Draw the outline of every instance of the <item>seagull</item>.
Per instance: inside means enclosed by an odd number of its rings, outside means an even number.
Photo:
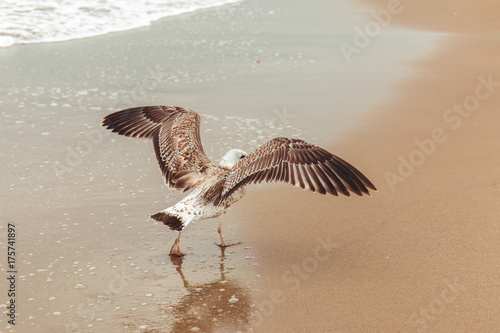
[[[168,187],[191,192],[176,204],[150,216],[154,220],[158,221],[178,232],[177,236],[170,250],[170,255],[181,256],[180,243],[181,231],[194,221],[222,216],[231,205],[244,197],[246,185],[264,182],[283,182],[309,191],[337,196],[342,194],[350,197],[350,192],[360,195],[370,195],[369,189],[376,191],[375,187],[364,175],[348,162],[318,146],[299,139],[284,137],[279,137],[272,139],[249,154],[239,149],[231,149],[223,156],[218,165],[213,164],[204,152],[200,136],[200,115],[194,111],[182,107],[161,105],[136,107],[126,109],[112,113],[103,118],[102,125],[116,133],[129,137],[151,139],[157,160]],[[221,243],[216,244],[223,248],[240,243],[224,243],[220,222],[218,230]]]

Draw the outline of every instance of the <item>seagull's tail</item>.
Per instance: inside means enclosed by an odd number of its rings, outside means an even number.
[[[172,230],[175,230],[180,231],[184,228],[185,224],[180,217],[170,213],[164,212],[166,211],[162,211],[157,213],[150,216],[153,219],[160,222],[167,226]]]

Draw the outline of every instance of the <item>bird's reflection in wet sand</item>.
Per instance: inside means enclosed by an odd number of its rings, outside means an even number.
[[[203,332],[226,331],[230,332],[241,331],[246,331],[249,325],[251,309],[248,291],[236,282],[225,278],[224,259],[224,249],[222,249],[219,267],[220,271],[220,279],[217,281],[196,285],[191,285],[186,279],[182,270],[183,257],[171,256],[171,260],[180,276],[188,292],[175,307],[173,312],[176,319],[171,332],[188,332],[193,331]]]

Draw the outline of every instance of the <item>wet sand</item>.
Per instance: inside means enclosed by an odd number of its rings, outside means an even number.
[[[71,42],[20,46],[0,50],[0,90],[2,157],[2,220],[17,225],[18,313],[16,327],[8,327],[3,313],[0,326],[7,332],[186,332],[283,331],[374,332],[427,330],[490,331],[498,325],[496,274],[498,270],[497,181],[495,177],[498,105],[497,93],[483,99],[475,112],[459,124],[456,115],[445,122],[442,114],[474,93],[480,79],[498,75],[494,34],[453,35],[444,39],[437,28],[425,31],[392,25],[347,65],[338,45],[351,37],[354,26],[363,26],[371,4],[361,7],[343,3],[293,1],[286,6],[257,0],[162,20],[147,28]],[[274,136],[297,136],[322,145],[360,168],[380,189],[372,198],[326,198],[286,186],[254,187],[222,220],[225,238],[244,243],[222,252],[217,246],[217,219],[193,225],[182,234],[181,249],[187,254],[181,261],[167,256],[175,234],[147,217],[177,201],[182,194],[168,191],[164,186],[149,142],[118,137],[99,128],[100,118],[116,109],[147,104],[171,104],[189,107],[203,114],[202,137],[207,154],[215,161],[229,148],[238,147],[250,151]],[[444,129],[434,151],[392,188],[386,180],[386,171],[398,175],[399,155],[408,158],[417,147],[414,141],[430,139],[435,128]],[[430,58],[420,59],[440,41],[440,47]],[[6,314],[6,298],[0,299],[1,311]],[[0,269],[6,275],[7,268],[2,258]],[[7,224],[3,223],[0,228],[6,236]],[[6,252],[4,237],[0,247]]]
[[[498,23],[490,17],[500,9],[489,2],[442,2],[420,1],[409,5],[393,23],[407,28],[426,29],[450,33],[430,56],[411,63],[416,73],[397,86],[392,96],[358,119],[360,126],[327,145],[329,149],[353,163],[371,179],[379,190],[372,198],[332,198],[281,188],[250,193],[238,210],[245,222],[245,231],[253,245],[264,287],[257,302],[255,325],[263,332],[495,332],[500,326],[500,286],[498,282],[500,267],[500,194],[499,190],[500,140],[500,69]],[[385,9],[386,2],[366,2],[370,8]]]
[[[187,255],[181,260],[173,260],[167,255],[176,233],[149,219],[149,215],[175,203],[183,195],[168,190],[164,185],[150,143],[116,136],[100,127],[102,117],[118,109],[140,105],[169,104],[185,106],[200,112],[203,120],[202,137],[206,153],[215,163],[230,148],[237,147],[250,151],[275,136],[292,136],[326,144],[339,132],[356,124],[355,115],[372,102],[390,94],[390,83],[405,70],[392,63],[407,46],[404,41],[388,48],[396,52],[373,52],[379,66],[374,67],[360,59],[354,66],[356,73],[347,79],[344,59],[337,46],[353,22],[363,20],[359,14],[351,12],[348,4],[319,3],[314,6],[299,1],[287,6],[261,1],[244,2],[162,20],[147,28],[62,43],[20,45],[0,50],[0,102],[2,122],[3,162],[0,166],[3,208],[1,250],[6,253],[7,222],[16,225],[16,327],[7,325],[7,297],[0,300],[1,328],[8,332],[175,332],[198,331],[231,332],[250,329],[263,275],[259,274],[254,244],[243,230],[243,218],[231,212],[221,219],[227,241],[243,241],[242,245],[222,252],[214,243],[218,240],[216,219],[192,225],[182,235],[181,248]],[[0,261],[0,272],[7,275],[6,257]],[[370,91],[363,99],[355,98],[361,90]],[[425,51],[405,52],[406,58]],[[376,78],[386,74],[383,85]],[[2,295],[7,294],[2,283]]]

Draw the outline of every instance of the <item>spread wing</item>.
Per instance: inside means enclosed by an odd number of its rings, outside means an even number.
[[[130,137],[147,138],[152,140],[157,159],[168,186],[183,189],[190,188],[197,181],[204,177],[208,169],[215,167],[204,152],[200,137],[200,116],[194,111],[180,107],[170,106],[146,106],[127,109],[116,112],[104,117],[102,125],[116,133]]]
[[[353,166],[339,157],[322,148],[299,139],[294,139],[281,137],[270,140],[235,165],[225,182],[221,197],[226,197],[236,190],[250,183],[271,182],[285,182],[301,188],[324,194],[329,193],[337,196],[339,192],[347,196],[352,192],[360,196],[364,194],[370,195],[368,188],[376,191],[375,186],[359,171]]]

